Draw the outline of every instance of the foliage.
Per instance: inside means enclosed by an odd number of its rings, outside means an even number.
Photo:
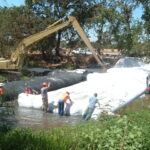
[[[149,4],[149,0],[107,0],[103,1],[99,0],[65,0],[61,1],[47,0],[25,0],[25,6],[5,8],[0,7],[0,16],[1,20],[0,25],[0,55],[3,57],[8,58],[21,40],[42,30],[57,20],[66,16],[72,15],[76,17],[79,22],[86,32],[90,34],[94,32],[97,39],[94,44],[98,50],[109,48],[114,48],[120,50],[123,54],[131,56],[149,56],[149,36],[150,30],[149,11],[150,7]],[[52,54],[52,49],[56,48],[56,55],[59,55],[59,49],[60,45],[71,48],[76,48],[83,45],[79,37],[72,27],[68,27],[61,30],[55,33],[50,36],[45,38],[34,44],[27,49],[28,51],[39,50],[42,54],[44,59],[46,60],[48,56]],[[142,5],[143,12],[142,16],[139,20],[135,20],[133,16],[134,12],[136,8],[141,8]]]
[[[0,39],[1,43],[0,48],[0,53],[1,53],[3,57],[7,58],[11,54],[10,51],[13,52],[11,51],[15,50],[18,45],[19,42],[25,38],[38,32],[42,30],[50,24],[51,24],[51,21],[48,17],[47,19],[40,17],[42,18],[40,18],[26,6],[21,6],[21,7],[1,8],[0,9],[0,16],[2,20],[0,23]],[[45,50],[45,51],[49,50],[53,46],[53,42],[55,38],[52,35],[51,37],[45,38],[44,41],[42,40],[37,44],[35,44],[30,48],[27,50],[37,50],[37,49],[41,50]],[[49,40],[51,40],[51,44],[49,44]]]
[[[64,63],[66,64],[61,64],[63,65],[56,67],[59,69],[69,69],[69,70],[73,69],[73,65],[70,63]]]
[[[133,14],[135,9],[140,6],[137,0],[127,1],[129,0],[111,0],[107,1],[96,1],[96,6],[97,4],[96,11],[96,16],[92,18],[91,19],[92,28],[95,27],[95,30],[97,34],[98,38],[95,45],[99,50],[108,48],[111,49],[115,49],[113,48],[120,50],[123,54],[131,56],[147,56],[144,54],[149,54],[146,52],[150,49],[146,47],[147,39],[149,42],[149,35],[145,32],[147,29],[149,21],[148,22],[149,17],[147,17],[147,21],[145,18],[145,22],[142,22],[142,19],[144,19],[143,15],[141,19],[137,20],[133,18]],[[146,9],[148,6],[148,1],[143,1],[141,0],[144,8]],[[148,13],[145,14],[148,16]],[[140,49],[141,47],[142,45],[142,49]]]
[[[0,130],[1,135],[0,142],[1,150],[9,150],[7,149],[16,150],[30,150],[34,149],[38,150],[42,149],[46,149],[59,150],[57,149],[66,150],[79,150],[77,149],[84,150],[142,150],[148,150],[150,146],[150,137],[149,133],[150,131],[150,127],[149,110],[145,109],[143,110],[128,114],[127,116],[117,117],[110,117],[109,119],[101,118],[97,121],[92,120],[88,122],[82,122],[76,126],[59,128],[55,128],[49,131],[39,130],[28,129],[1,127]]]
[[[25,0],[26,4],[29,8],[35,12],[37,16],[42,17],[40,16],[47,18],[52,18],[54,22],[55,21],[63,18],[66,16],[72,15],[76,17],[81,24],[84,25],[86,20],[93,15],[93,10],[94,6],[93,5],[93,1],[89,0],[79,0],[81,1],[75,0],[70,0],[72,1],[66,0],[61,1],[47,0]],[[65,29],[62,29],[57,32],[57,37],[55,45],[56,55],[59,55],[60,41],[63,39],[67,39],[67,41],[76,41],[77,38],[79,41],[79,37],[75,34],[78,34],[73,30],[74,29],[69,27],[70,28]],[[88,11],[89,13],[86,12]],[[72,43],[73,45],[73,42]]]
[[[6,80],[6,77],[4,75],[0,75],[0,81],[2,81]]]
[[[145,21],[144,24],[145,30],[147,34],[150,34],[150,4],[149,0],[136,0],[138,4],[139,2],[143,7],[144,11],[142,15],[142,19]]]

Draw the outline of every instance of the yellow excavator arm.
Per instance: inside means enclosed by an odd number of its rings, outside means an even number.
[[[105,67],[100,56],[98,57],[95,50],[92,46],[89,40],[82,29],[75,17],[71,16],[68,16],[68,20],[66,22],[62,23],[59,23],[63,21],[63,19],[61,19],[57,21],[51,25],[46,28],[46,29],[42,31],[32,35],[22,40],[19,44],[15,52],[11,55],[11,59],[10,60],[6,60],[0,61],[0,69],[18,69],[18,68],[21,64],[21,55],[25,53],[25,48],[32,44],[57,31],[66,27],[71,24],[80,36],[87,46],[91,51],[93,55],[98,63],[99,64],[104,68],[106,68]]]

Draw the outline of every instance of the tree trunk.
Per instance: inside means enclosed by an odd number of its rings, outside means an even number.
[[[61,31],[62,30],[58,31],[58,37],[56,45],[56,50],[55,48],[56,54],[56,56],[60,56],[59,50],[60,46],[61,35]]]
[[[41,53],[42,51],[42,56],[43,60],[46,60],[45,52],[42,48]]]

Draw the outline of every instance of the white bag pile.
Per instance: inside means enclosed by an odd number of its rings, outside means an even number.
[[[70,111],[71,115],[82,115],[88,105],[88,101],[89,97],[93,95],[94,93],[98,93],[98,98],[100,99],[99,101],[101,105],[101,108],[96,107],[92,117],[95,118],[103,111],[113,112],[118,109],[126,105],[137,98],[139,96],[144,93],[144,92],[146,88],[146,78],[148,74],[150,71],[150,64],[145,64],[139,60],[135,58],[126,57],[121,59],[117,62],[117,63],[115,67],[108,70],[107,73],[92,73],[87,76],[87,81],[82,82],[74,85],[53,91],[49,92],[48,95],[49,99],[49,103],[53,101],[56,102],[53,104],[57,105],[57,103],[61,94],[67,91],[70,92],[70,96],[74,103],[71,108]],[[25,93],[21,93],[18,97],[18,102],[19,106],[37,108],[41,108],[42,104],[41,95],[31,95],[27,96]]]

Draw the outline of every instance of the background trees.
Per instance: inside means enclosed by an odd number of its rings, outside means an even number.
[[[50,18],[54,21],[55,21],[64,17],[67,16],[71,15],[76,16],[76,17],[81,24],[84,25],[87,18],[89,18],[92,14],[93,5],[93,1],[89,0],[67,0],[62,0],[64,1],[58,0],[26,0],[26,3],[27,5],[37,16],[45,18]],[[55,44],[56,54],[57,55],[59,55],[59,52],[60,42],[62,38],[66,38],[69,41],[71,41],[75,38],[73,37],[77,37],[74,30],[71,28],[67,28],[67,30],[65,29],[59,30],[57,33],[57,39]],[[64,32],[65,31],[67,32]]]
[[[124,0],[62,0],[25,0],[26,5],[25,6],[5,8],[0,7],[0,19],[1,17],[0,26],[0,55],[3,57],[8,57],[22,39],[29,36],[42,30],[57,20],[66,16],[71,15],[75,16],[85,31],[89,36],[93,33],[97,39],[94,43],[99,50],[106,48],[117,48],[123,53],[130,56],[150,56],[150,49],[149,51],[150,43],[150,4],[149,0],[130,0],[132,1]],[[45,59],[48,52],[51,56],[51,51],[54,47],[56,51],[56,55],[59,55],[59,50],[61,42],[63,43],[62,45],[66,47],[78,47],[81,43],[81,39],[77,34],[72,27],[67,27],[36,43],[32,45],[29,49],[32,50],[38,50],[42,52]],[[143,13],[141,19],[137,20],[133,17],[134,10],[140,7],[143,9]]]

